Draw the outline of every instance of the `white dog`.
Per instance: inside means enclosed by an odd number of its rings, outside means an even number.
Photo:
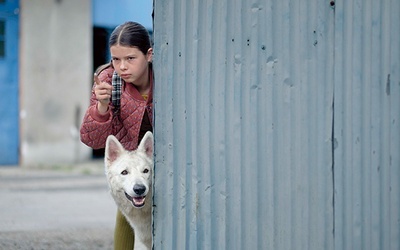
[[[107,138],[105,150],[105,170],[112,197],[115,201],[119,209],[126,218],[132,227],[135,233],[135,238],[134,249],[151,249],[152,245],[152,233],[151,229],[152,221],[152,190],[153,156],[153,133],[147,132],[140,143],[137,149],[131,152],[124,149],[121,143],[112,134]]]

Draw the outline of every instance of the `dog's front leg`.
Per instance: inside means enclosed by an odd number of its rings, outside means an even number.
[[[151,245],[150,247],[145,244],[140,240],[135,239],[134,248],[134,250],[149,250],[151,249]]]

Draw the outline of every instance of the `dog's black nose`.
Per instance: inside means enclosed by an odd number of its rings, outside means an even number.
[[[136,193],[134,194],[141,195],[146,191],[146,187],[145,186],[140,184],[136,184],[135,186],[134,184],[133,191]]]

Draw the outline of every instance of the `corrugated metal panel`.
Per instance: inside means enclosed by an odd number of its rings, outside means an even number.
[[[362,241],[391,239],[391,247],[398,243],[398,223],[387,221],[385,209],[395,218],[399,218],[399,99],[399,42],[395,24],[399,17],[393,14],[400,10],[397,2],[383,8],[393,12],[386,20],[392,30],[391,44],[387,41],[378,47],[363,47],[365,51],[371,48],[370,68],[374,66],[373,57],[384,47],[387,54],[378,56],[382,61],[390,54],[391,61],[378,67],[390,70],[390,102],[369,92],[369,99],[353,94],[360,90],[362,79],[357,78],[357,72],[365,71],[365,77],[370,76],[371,90],[373,78],[380,78],[368,68],[359,68],[366,60],[358,62],[358,69],[348,69],[352,57],[356,40],[344,40],[353,33],[344,27],[352,26],[352,9],[340,2],[336,2],[336,10],[330,6],[330,1],[309,1],[305,4],[298,1],[281,0],[261,1],[193,1],[155,1],[155,65],[156,71],[155,110],[156,166],[155,176],[154,249],[335,249],[350,248]],[[375,201],[374,195],[379,196],[381,203],[373,205],[363,216],[379,216],[377,224],[367,226],[372,235],[376,229],[380,234],[369,239],[353,237],[360,224],[353,220],[359,208],[353,199],[358,195],[366,203]],[[373,173],[360,171],[369,159],[392,165],[375,179]],[[348,152],[361,130],[370,137],[367,145]],[[352,115],[365,114],[370,111],[361,107],[369,102],[372,109],[368,119],[360,120]],[[379,115],[384,103],[387,121],[373,119],[373,114]],[[388,35],[389,30],[384,25],[377,28],[381,36]],[[382,154],[384,149],[391,151],[390,163]],[[353,189],[360,179],[363,186],[370,189]],[[374,46],[386,39],[370,41]],[[391,193],[382,195],[390,184]],[[372,188],[369,184],[379,189],[368,195]],[[377,131],[367,133],[373,125]],[[358,13],[366,23],[368,18]],[[355,0],[353,6],[363,5]],[[387,14],[382,10],[377,17]],[[349,88],[358,91],[348,92]]]
[[[400,112],[400,0],[389,1],[358,0],[356,1],[345,1],[336,7],[336,44],[335,81],[335,138],[337,147],[335,151],[335,215],[336,249],[400,249]]]

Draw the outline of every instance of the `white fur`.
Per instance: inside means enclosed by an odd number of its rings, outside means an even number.
[[[107,138],[105,152],[105,170],[112,197],[113,197],[119,209],[126,218],[132,227],[135,233],[135,238],[134,249],[152,249],[152,233],[151,229],[152,207],[152,189],[153,167],[153,133],[147,132],[136,150],[130,152],[124,149],[121,143],[112,134]],[[139,195],[133,190],[135,186],[136,192],[140,192],[144,191],[141,196],[145,195],[144,205],[140,207],[134,206],[132,201],[126,197],[126,193],[131,197],[135,197]],[[136,204],[141,205],[140,197]]]

